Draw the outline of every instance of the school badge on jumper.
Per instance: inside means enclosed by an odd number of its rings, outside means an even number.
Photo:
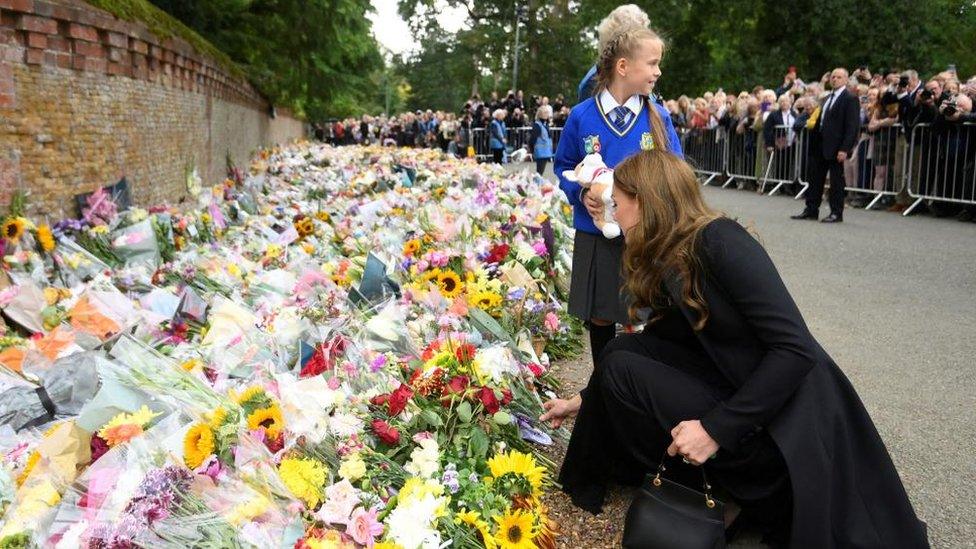
[[[599,154],[601,150],[599,139],[599,135],[589,135],[584,140],[584,147],[586,154]]]
[[[655,146],[652,134],[649,132],[644,132],[641,137],[640,142],[640,146],[642,150],[652,150]]]

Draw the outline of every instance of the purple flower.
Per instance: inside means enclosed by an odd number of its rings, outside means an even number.
[[[519,433],[524,440],[548,446],[553,443],[552,439],[549,435],[533,426],[533,422],[529,417],[518,412],[514,412],[514,416],[519,429]]]

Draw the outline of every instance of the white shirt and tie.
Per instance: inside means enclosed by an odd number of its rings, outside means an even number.
[[[839,96],[843,92],[845,88],[841,88],[833,91],[826,100],[819,116],[819,125],[821,129],[824,127],[827,113],[833,108]]]
[[[637,94],[631,95],[621,106],[608,90],[604,90],[599,94],[598,99],[601,110],[619,133],[623,133],[633,120],[640,114],[643,104],[641,96]]]

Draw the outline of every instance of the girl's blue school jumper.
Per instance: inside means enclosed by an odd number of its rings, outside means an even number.
[[[618,135],[601,113],[596,98],[590,97],[573,108],[560,136],[554,162],[554,169],[559,181],[559,185],[574,208],[574,229],[594,234],[601,234],[594,224],[592,218],[580,200],[581,185],[567,180],[561,174],[566,170],[573,170],[586,155],[585,140],[591,136],[598,136],[603,159],[608,167],[613,168],[624,159],[641,150],[641,141],[643,134],[650,132],[649,118],[646,99],[639,115],[635,117],[630,126],[622,135]],[[665,132],[669,141],[668,150],[683,158],[680,141],[666,109],[662,106],[652,103],[657,108],[665,127]]]

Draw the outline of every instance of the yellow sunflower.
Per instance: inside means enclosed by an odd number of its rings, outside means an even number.
[[[441,293],[446,299],[452,299],[458,295],[463,291],[464,286],[459,276],[451,270],[446,270],[437,275],[437,283]]]
[[[522,510],[509,511],[500,517],[495,515],[494,519],[499,527],[495,535],[495,541],[500,549],[535,549],[534,539],[536,534],[534,516],[529,512]]]
[[[469,304],[485,311],[491,310],[501,305],[503,298],[498,293],[486,290],[486,291],[477,292],[469,297]]]
[[[56,243],[50,226],[45,224],[38,226],[36,235],[38,242],[44,252],[51,252],[55,247]]]
[[[495,549],[497,545],[494,537],[491,533],[488,523],[482,519],[477,511],[466,510],[457,514],[455,519],[455,523],[460,524],[465,524],[477,530],[481,537],[482,541],[487,549]]]
[[[416,239],[411,239],[404,244],[403,249],[403,254],[409,257],[416,253],[421,248],[421,244],[420,240]]]
[[[212,429],[215,430],[219,429],[228,419],[228,410],[222,406],[219,406],[212,412],[209,423]]]
[[[26,220],[21,217],[13,217],[7,219],[3,224],[0,232],[4,238],[13,242],[16,243],[23,234],[26,226]]]
[[[257,409],[249,415],[247,421],[249,430],[256,430],[260,428],[264,428],[269,439],[274,440],[281,434],[284,424],[281,410],[277,404],[274,404],[269,407]]]
[[[215,445],[214,435],[209,425],[202,423],[198,423],[192,427],[187,433],[184,439],[184,461],[187,466],[192,469],[198,468],[208,456],[214,453]]]
[[[325,222],[329,222],[330,220],[330,216],[327,212],[321,211],[320,211],[315,214],[316,218],[321,221]]]
[[[238,394],[232,391],[231,393],[231,397],[238,405],[245,406],[249,404],[270,403],[270,402],[263,388],[259,386],[253,386]]]
[[[528,481],[532,490],[532,495],[536,495],[540,492],[546,473],[545,468],[538,465],[532,455],[513,450],[504,454],[498,454],[488,460],[489,469],[494,479],[499,479],[507,474],[511,474],[522,477]]]

